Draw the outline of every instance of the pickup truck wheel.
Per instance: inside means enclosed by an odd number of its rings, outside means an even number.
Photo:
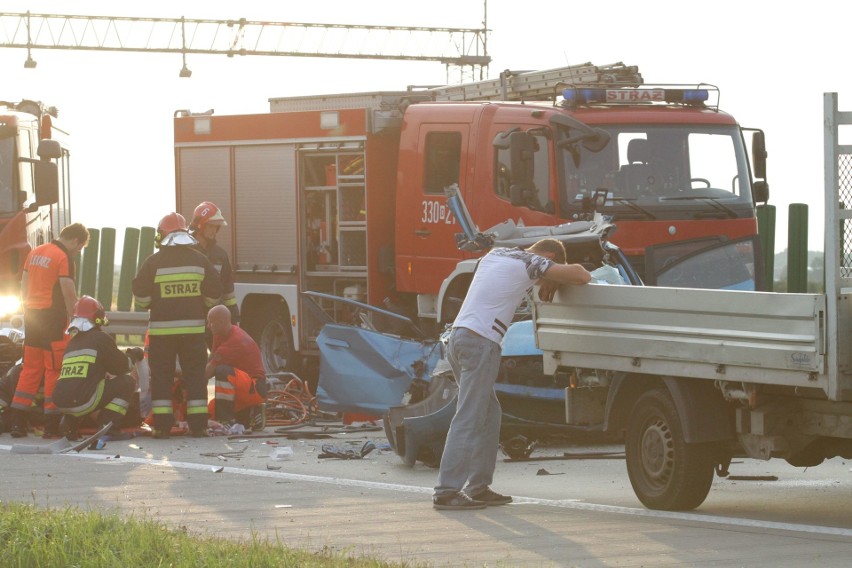
[[[252,327],[251,334],[255,339],[261,351],[262,361],[268,374],[273,375],[277,373],[287,372],[298,373],[294,346],[292,339],[290,322],[278,310],[271,310],[270,313],[263,314]]]
[[[694,509],[704,501],[711,487],[714,474],[714,456],[712,444],[688,444],[684,440],[681,422],[671,397],[664,390],[656,389],[644,393],[636,402],[629,417],[625,439],[626,463],[631,484],[639,500],[650,509],[673,510],[685,510]]]

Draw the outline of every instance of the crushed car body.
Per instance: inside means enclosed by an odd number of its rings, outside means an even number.
[[[416,338],[417,333],[384,332],[375,324],[376,316],[386,318],[392,315],[409,330],[417,328],[410,319],[350,300],[323,295],[326,301],[341,301],[359,313],[350,323],[326,323],[316,339],[321,354],[317,401],[322,410],[364,413],[383,417],[385,430],[391,446],[408,466],[420,461],[431,466],[438,465],[449,425],[454,413],[458,390],[445,356],[446,329],[442,339]],[[536,347],[528,302],[520,308],[502,343],[503,362],[495,390],[503,408],[501,437],[514,435],[518,432],[555,434],[580,430],[599,429],[600,425],[569,426],[565,418],[567,377],[546,377],[542,370],[542,352]],[[609,242],[606,236],[615,228],[608,219],[596,214],[586,220],[555,227],[528,227],[507,221],[483,233],[476,231],[462,202],[450,188],[448,202],[465,232],[457,237],[458,247],[470,251],[484,251],[494,246],[529,246],[544,237],[557,238],[565,244],[568,262],[582,264],[592,271],[598,283],[641,285],[641,281],[619,248]],[[459,274],[475,271],[477,258],[460,262],[448,281]]]

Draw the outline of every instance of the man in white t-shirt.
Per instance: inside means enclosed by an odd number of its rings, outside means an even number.
[[[562,243],[554,239],[544,239],[525,249],[494,248],[480,260],[462,307],[453,325],[448,344],[448,358],[459,387],[457,408],[449,430],[440,465],[439,479],[433,495],[434,509],[447,510],[477,509],[510,503],[513,498],[494,492],[490,487],[496,465],[502,411],[494,389],[500,366],[501,341],[518,307],[536,283],[541,283],[540,298],[549,302],[560,284],[586,285],[591,279],[590,273],[579,264],[566,264],[566,254]]]

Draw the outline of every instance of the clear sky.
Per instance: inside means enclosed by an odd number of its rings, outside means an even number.
[[[852,81],[848,42],[852,3],[816,0],[794,6],[771,0],[721,0],[702,4],[663,0],[648,2],[617,0],[584,3],[543,0],[530,4],[493,0],[488,5],[490,79],[504,70],[547,69],[582,63],[638,65],[646,83],[708,82],[721,88],[720,108],[734,115],[743,127],[763,128],[767,137],[770,202],[778,208],[776,250],[787,248],[786,220],[789,203],[809,205],[809,249],[823,249],[823,161],[822,92],[838,91],[841,110],[852,110]],[[267,57],[188,56],[191,79],[179,79],[180,55],[35,50],[37,69],[23,69],[26,50],[0,48],[0,100],[36,99],[59,108],[61,123],[73,134],[74,219],[92,227],[150,226],[175,207],[172,120],[175,109],[214,110],[218,114],[267,112],[269,97],[403,89],[410,85],[444,84],[447,80],[445,68],[439,63]],[[211,19],[239,19],[299,22],[480,28],[483,20],[483,0],[433,0],[426,2],[317,0],[313,2],[244,0],[240,2],[170,0],[152,0],[142,3],[83,0],[4,0],[0,11],[15,12]]]

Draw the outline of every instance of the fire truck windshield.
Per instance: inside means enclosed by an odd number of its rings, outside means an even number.
[[[0,216],[4,216],[17,211],[15,196],[13,192],[13,176],[14,148],[15,138],[5,138],[0,140]]]
[[[563,149],[562,162],[565,174],[560,196],[560,206],[564,218],[576,218],[582,215],[584,202],[600,189],[607,190],[607,198],[602,212],[624,219],[633,218],[677,219],[684,218],[741,218],[753,216],[749,168],[742,139],[736,126],[706,126],[696,125],[640,126],[632,125],[628,127],[602,127],[610,136],[609,144],[600,152],[592,152],[581,144],[573,144]]]

